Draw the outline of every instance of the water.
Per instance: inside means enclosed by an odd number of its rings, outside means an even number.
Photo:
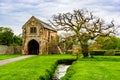
[[[61,78],[65,75],[68,68],[69,66],[70,68],[70,65],[60,64],[57,66],[57,68],[55,72],[55,78],[52,80],[60,80],[60,78]]]

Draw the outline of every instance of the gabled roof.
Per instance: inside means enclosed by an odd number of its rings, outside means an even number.
[[[25,24],[32,18],[36,19],[39,23],[43,25],[44,28],[54,31],[58,31],[57,30],[47,23],[44,22],[37,18],[33,16],[23,25],[23,28]]]

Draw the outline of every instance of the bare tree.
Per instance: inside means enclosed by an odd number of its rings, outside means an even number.
[[[74,10],[73,13],[59,13],[58,15],[54,15],[50,21],[52,24],[52,25],[56,26],[59,30],[71,31],[74,32],[77,39],[80,43],[80,45],[82,49],[82,53],[84,57],[89,57],[88,52],[89,40],[94,40],[99,36],[109,36],[111,34],[115,34],[115,26],[112,20],[110,24],[105,24],[105,22],[101,19],[94,16],[93,16],[92,12],[88,12],[87,10],[80,9],[82,10]]]

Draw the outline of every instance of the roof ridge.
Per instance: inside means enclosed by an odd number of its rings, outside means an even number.
[[[54,28],[49,24],[43,21],[38,18],[35,17],[35,16],[31,16],[33,17],[39,21],[42,25],[44,25],[45,28],[56,31],[58,31]]]

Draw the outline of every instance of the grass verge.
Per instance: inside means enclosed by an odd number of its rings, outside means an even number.
[[[120,71],[120,56],[97,56],[99,57],[95,57],[92,59],[80,59],[72,64],[68,70],[67,73],[61,80],[120,80],[120,75],[119,77]]]
[[[0,60],[3,60],[16,57],[23,55],[21,54],[0,54]]]
[[[14,80],[50,80],[51,76],[54,72],[55,68],[57,64],[56,64],[58,60],[67,59],[74,59],[75,57],[76,56],[66,55],[39,55],[41,56],[36,56],[29,58],[14,62],[10,63],[6,65],[0,66],[0,80],[9,80],[7,79]]]

